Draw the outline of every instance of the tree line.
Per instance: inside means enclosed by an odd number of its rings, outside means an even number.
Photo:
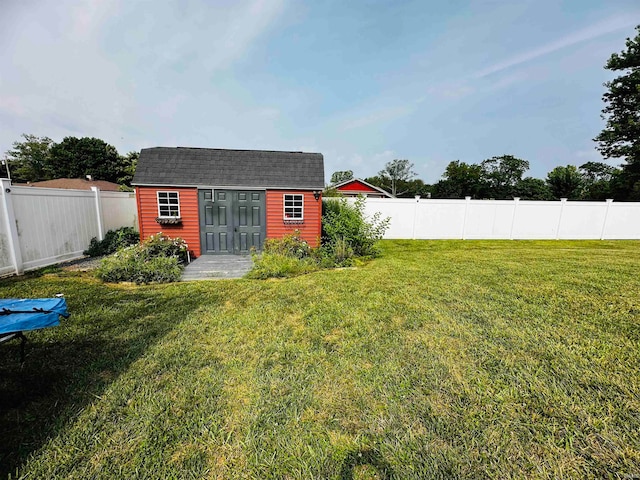
[[[588,162],[578,167],[571,165],[555,167],[544,180],[536,178],[523,176],[529,168],[529,162],[510,155],[502,155],[485,160],[475,165],[459,161],[451,161],[447,166],[441,180],[433,184],[427,184],[420,179],[415,178],[414,165],[406,159],[397,159],[387,163],[383,169],[376,176],[365,178],[366,182],[384,189],[401,198],[410,198],[416,196],[436,198],[462,198],[469,196],[475,199],[511,199],[516,197],[531,200],[551,200],[565,198],[576,200],[604,200],[608,198],[627,199],[623,170],[600,162]],[[352,171],[338,171],[332,177],[332,183],[346,180],[353,177]]]
[[[406,159],[397,159],[387,163],[378,175],[363,179],[400,197],[412,197],[416,195],[434,198],[484,198],[507,199],[516,197],[534,200],[550,200],[564,198],[579,200],[603,200],[609,198],[621,201],[640,201],[640,24],[635,38],[626,38],[626,50],[612,54],[604,68],[622,74],[603,85],[609,90],[603,96],[604,106],[601,117],[606,121],[604,130],[594,139],[597,148],[605,159],[620,159],[624,162],[617,168],[602,162],[588,162],[579,166],[569,165],[556,167],[547,174],[545,179],[524,176],[529,169],[529,162],[511,155],[503,155],[484,160],[477,164],[453,161],[448,164],[440,180],[431,186],[416,178],[413,163]],[[336,171],[331,179],[332,184],[353,177],[353,171]]]
[[[65,137],[61,142],[56,143],[48,137],[40,137],[30,134],[23,134],[21,141],[14,142],[11,149],[5,153],[2,163],[14,182],[34,182],[62,178],[85,178],[88,174],[95,180],[104,180],[128,186],[133,178],[139,155],[139,152],[130,152],[125,155],[120,155],[114,146],[108,144],[101,139],[89,137],[78,138],[74,137]],[[5,172],[0,171],[0,176],[4,176]]]

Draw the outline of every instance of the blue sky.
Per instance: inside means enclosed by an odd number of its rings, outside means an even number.
[[[64,136],[96,136],[114,145],[122,153],[150,146],[174,146],[311,151],[324,153],[327,180],[333,171],[351,169],[359,178],[375,175],[390,159],[405,158],[413,162],[419,177],[429,183],[437,181],[450,161],[478,162],[495,155],[512,154],[531,162],[529,175],[542,178],[555,166],[601,160],[592,139],[602,128],[602,84],[613,75],[602,68],[611,53],[623,50],[625,38],[635,35],[634,26],[640,22],[640,3],[636,0],[500,0],[307,2],[280,0],[231,1],[177,0],[160,1],[94,0],[1,0],[0,31],[0,154],[25,132],[61,141]]]

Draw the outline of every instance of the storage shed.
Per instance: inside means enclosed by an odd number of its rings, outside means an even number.
[[[142,149],[132,185],[135,185],[141,240],[160,232],[172,237],[183,237],[195,256],[207,254],[247,254],[253,247],[260,250],[266,238],[279,238],[298,229],[310,245],[317,247],[321,233],[322,200],[321,195],[324,183],[323,156],[319,153],[168,147]]]

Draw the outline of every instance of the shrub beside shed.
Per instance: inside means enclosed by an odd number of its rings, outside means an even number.
[[[142,149],[132,184],[135,185],[141,240],[161,231],[172,237],[183,237],[196,257],[203,254],[247,254],[253,248],[260,250],[265,238],[279,238],[297,229],[310,245],[317,246],[321,234],[322,192],[324,181],[323,156],[318,153],[167,147]]]

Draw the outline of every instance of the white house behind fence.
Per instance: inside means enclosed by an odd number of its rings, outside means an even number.
[[[126,226],[138,228],[135,194],[126,192],[102,192],[94,187],[92,191],[45,188],[36,188],[12,185],[9,179],[0,179],[2,190],[0,194],[0,275],[14,273],[19,273],[64,261],[81,257],[93,237],[102,239],[106,231]]]

